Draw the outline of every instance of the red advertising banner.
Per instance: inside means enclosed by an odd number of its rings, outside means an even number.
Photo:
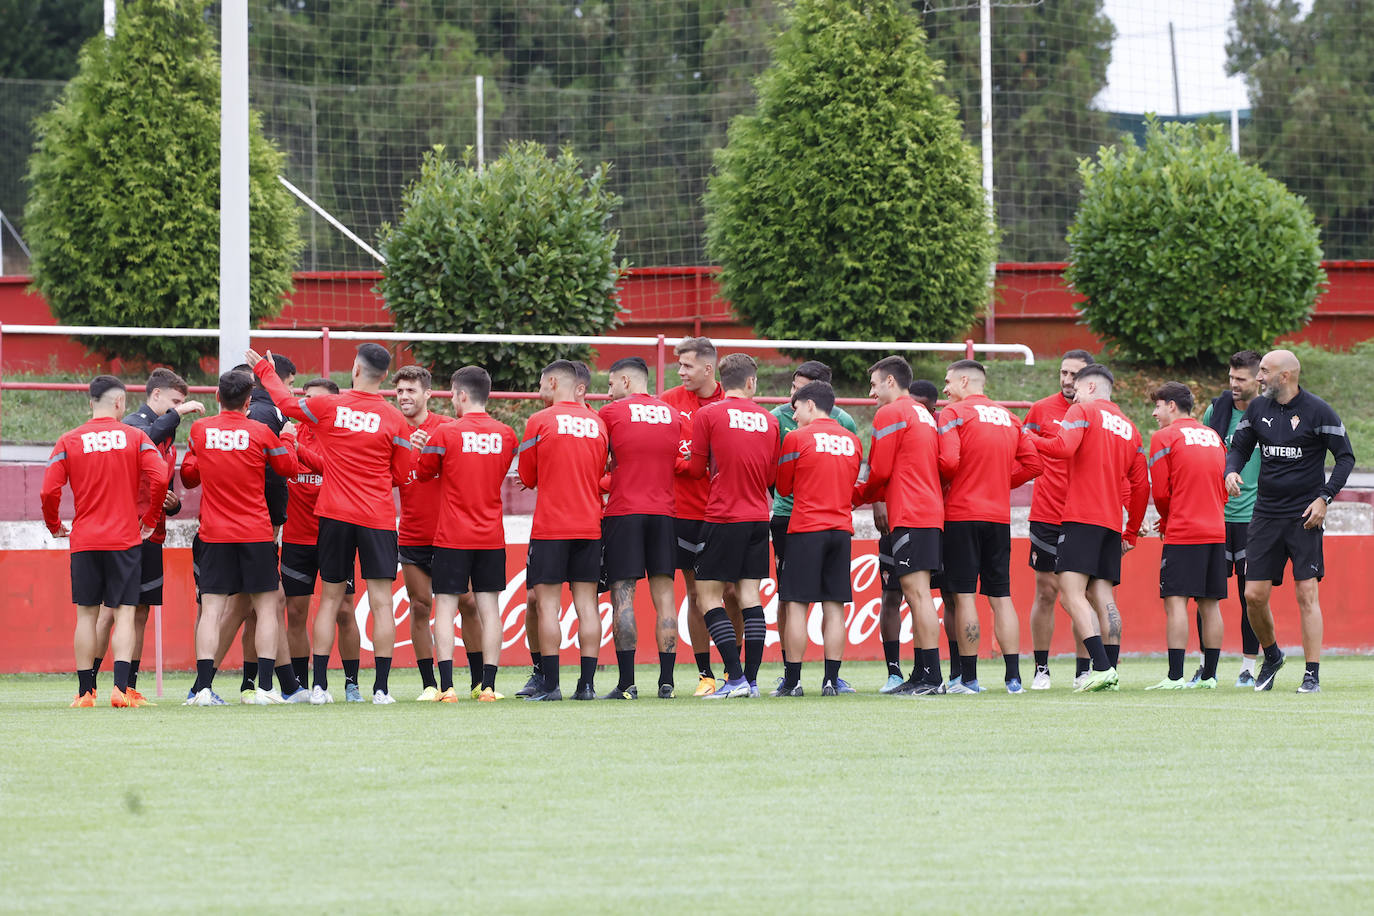
[[[70,601],[68,555],[62,550],[16,550],[0,552],[0,672],[69,671],[72,667],[73,610]],[[1367,597],[1374,589],[1369,557],[1374,536],[1329,536],[1324,540],[1328,577],[1321,586],[1327,647],[1364,651],[1374,648],[1374,606]],[[1163,611],[1157,588],[1160,551],[1159,539],[1147,538],[1123,560],[1123,581],[1117,596],[1124,623],[1124,653],[1160,653],[1166,648]],[[854,602],[846,606],[847,659],[860,660],[882,659],[879,619],[881,600],[875,540],[855,540],[853,547]],[[167,549],[162,632],[164,666],[170,670],[195,667],[192,634],[195,610],[189,549]],[[526,598],[523,544],[507,549],[508,584],[499,601],[503,626],[503,666],[528,664],[524,634]],[[1028,616],[1034,589],[1033,574],[1025,564],[1028,541],[1013,540],[1012,591],[1022,620],[1020,652],[1028,656],[1031,649]],[[392,614],[397,623],[396,666],[413,665],[409,633],[410,603],[399,575],[393,587]],[[1299,643],[1297,612],[1290,584],[1275,590],[1275,607],[1281,646]],[[640,585],[636,598],[641,661],[655,658],[653,615],[646,586]],[[781,662],[775,625],[778,604],[773,581],[766,579],[762,592],[769,629],[766,661]],[[562,619],[562,657],[565,664],[576,663],[577,622],[565,589]],[[1223,605],[1227,652],[1239,652],[1239,602],[1234,593]],[[678,580],[679,660],[690,663],[691,649],[687,635],[685,594]],[[601,596],[602,633],[601,662],[614,663],[609,599]],[[353,607],[363,634],[364,664],[370,664],[370,609],[365,592]],[[810,609],[808,661],[822,658],[819,606]],[[1056,655],[1073,652],[1068,618],[1060,611],[1052,650]],[[912,632],[909,610],[903,604],[900,621],[904,663],[910,663]],[[145,669],[152,668],[154,635],[151,621],[145,644]],[[984,626],[983,654],[998,655],[990,626]],[[225,661],[226,667],[238,666],[239,655],[236,647]],[[981,613],[990,613],[980,598]]]

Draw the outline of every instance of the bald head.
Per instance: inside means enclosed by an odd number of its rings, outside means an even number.
[[[1288,403],[1299,391],[1300,362],[1292,351],[1285,349],[1278,349],[1269,352],[1262,358],[1257,376],[1261,386],[1261,394],[1282,403]]]

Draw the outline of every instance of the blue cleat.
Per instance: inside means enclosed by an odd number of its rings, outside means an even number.
[[[954,688],[962,683],[962,678],[959,676],[952,676],[945,684],[947,694],[955,692]]]
[[[893,693],[906,682],[901,675],[895,674],[890,674],[885,683],[878,691],[880,695],[888,695]]]
[[[960,679],[947,688],[947,694],[976,694],[984,692],[976,679],[965,683]]]
[[[835,685],[836,689],[839,694],[854,694],[859,692],[844,680],[837,678]]]
[[[713,692],[705,696],[706,699],[722,699],[738,697],[748,698],[751,694],[749,681],[742,677],[736,680],[726,680]]]
[[[1007,693],[1015,695],[1020,694],[1025,692],[1020,678],[1013,678],[1005,682]]]
[[[345,696],[346,702],[353,703],[362,703],[364,700],[359,687],[356,683],[348,682],[345,686]]]

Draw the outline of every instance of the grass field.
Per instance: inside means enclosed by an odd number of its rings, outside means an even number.
[[[1037,911],[1366,911],[1374,884],[1372,745],[1374,658],[1332,658],[1323,664],[1324,694],[1298,697],[1301,661],[1290,662],[1273,693],[1233,690],[1235,660],[1222,660],[1222,690],[1161,695],[1140,690],[1164,674],[1160,658],[1127,661],[1120,694],[1072,695],[1070,660],[1056,660],[1052,692],[917,700],[879,697],[880,664],[849,664],[844,674],[865,692],[856,696],[710,703],[689,699],[533,706],[526,703],[199,709],[176,706],[190,679],[171,677],[163,705],[138,711],[67,710],[72,678],[0,676],[1,909],[23,911],[158,909],[234,911],[748,912]],[[394,692],[406,700],[418,691],[418,677],[408,670],[393,677]],[[511,690],[524,672],[506,671],[501,684]],[[820,666],[809,664],[804,683],[811,691]],[[228,698],[236,679],[227,675],[218,685]]]

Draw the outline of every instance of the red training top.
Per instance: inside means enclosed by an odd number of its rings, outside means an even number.
[[[160,444],[153,444],[163,458],[165,477],[169,484],[162,489],[164,495],[175,474],[177,450],[173,439],[169,439]],[[163,506],[163,499],[156,500],[157,522],[147,540],[152,543],[164,544],[166,536],[166,512]],[[141,478],[138,502],[138,511],[141,517],[153,505],[151,481]]]
[[[854,506],[886,498],[890,527],[895,528],[942,528],[944,516],[943,494],[938,461],[940,444],[936,421],[927,408],[907,394],[893,402],[880,407],[873,420],[873,433],[869,453],[870,472],[867,481],[856,486],[853,495]]]
[[[1155,504],[1160,516],[1159,531],[1165,544],[1217,544],[1225,542],[1225,445],[1215,431],[1190,417],[1183,417],[1154,433],[1151,438],[1148,462]]]
[[[1011,412],[979,394],[951,404],[941,413],[939,421],[941,470],[948,483],[945,495],[945,521],[981,521],[1010,524],[1010,491],[1038,475],[1043,468],[1043,462],[1035,448],[1021,433],[1021,423]]]
[[[776,489],[783,496],[796,494],[788,526],[789,533],[841,530],[853,533],[851,499],[862,461],[862,447],[859,438],[828,416],[788,433],[782,444],[778,467]]]
[[[607,428],[613,465],[609,483],[609,497],[604,513],[607,517],[640,514],[673,516],[675,507],[675,467],[678,455],[682,422],[679,412],[667,403],[646,394],[634,394],[606,404],[599,413]]]
[[[188,488],[203,486],[198,537],[207,543],[253,543],[274,541],[274,530],[263,494],[267,466],[287,480],[296,475],[298,467],[292,446],[292,434],[284,432],[284,442],[263,423],[250,419],[240,411],[224,411],[214,416],[199,419],[192,425],[181,470],[182,482]]]
[[[164,460],[146,434],[113,418],[96,418],[60,436],[50,456],[40,492],[42,511],[48,530],[55,535],[61,526],[59,515],[62,487],[70,481],[74,503],[74,518],[71,528],[70,549],[74,552],[90,550],[125,550],[141,544],[139,505],[140,488],[146,484],[149,502],[140,520],[150,528],[156,525],[168,481]]]
[[[1068,463],[1064,460],[1045,456],[1043,473],[1035,480],[1029,517],[1029,521],[1059,526],[1068,487]],[[1058,435],[1060,424],[1073,402],[1063,396],[1061,391],[1033,403],[1022,425],[1023,434],[1044,438],[1053,438]]]
[[[518,474],[525,487],[538,489],[530,538],[539,540],[596,539],[601,537],[602,505],[600,491],[600,479],[605,469],[608,450],[606,426],[594,410],[571,402],[559,402],[534,414],[526,424],[524,438],[519,447]]]
[[[1129,517],[1123,536],[1127,544],[1135,545],[1148,500],[1149,490],[1145,458],[1138,431],[1114,403],[1104,398],[1085,404],[1074,403],[1066,414],[1057,438],[1035,440],[1036,446],[1045,457],[1068,459],[1069,487],[1061,521],[1091,524],[1122,532],[1122,506],[1127,508]]]
[[[423,448],[418,461],[417,476],[420,481],[437,480],[439,511],[433,543],[437,547],[474,550],[501,549],[505,547],[501,486],[514,458],[518,439],[511,428],[482,411],[471,411],[453,422],[442,425]]]
[[[288,416],[314,426],[324,465],[324,479],[316,507],[318,516],[373,529],[396,529],[396,515],[392,489],[406,482],[414,462],[408,437],[410,429],[402,414],[377,393],[355,390],[296,399],[278,376],[270,360],[261,360],[254,369],[279,409]]]
[[[662,401],[678,410],[681,423],[679,437],[677,475],[675,479],[674,510],[677,518],[692,520],[703,520],[706,516],[706,506],[710,491],[710,480],[694,478],[687,470],[691,457],[695,414],[707,405],[724,399],[724,390],[718,383],[712,395],[702,398],[680,385],[665,391],[661,397]]]
[[[689,474],[704,479],[710,469],[710,488],[704,521],[716,523],[769,521],[771,505],[768,489],[776,478],[780,442],[777,417],[747,398],[729,397],[704,408],[694,416]]]
[[[287,518],[282,531],[282,542],[300,545],[315,546],[318,540],[318,518],[316,514],[316,506],[323,479],[323,462],[312,426],[301,424],[296,431],[295,453],[298,465],[298,473],[293,477],[287,478],[288,494]]]
[[[400,493],[399,544],[403,546],[429,546],[433,544],[441,503],[439,482],[433,479],[420,480],[413,467],[405,482],[399,488]],[[421,429],[433,436],[440,427],[453,421],[452,417],[441,415],[430,411],[424,422],[417,426],[407,425],[410,432]]]

